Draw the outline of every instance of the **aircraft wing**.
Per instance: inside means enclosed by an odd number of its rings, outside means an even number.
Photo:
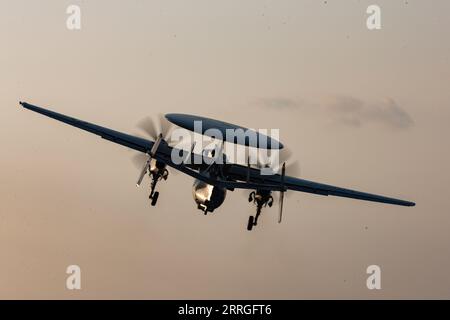
[[[357,199],[361,200],[391,204],[405,206],[415,206],[415,203],[408,201],[397,199],[379,195],[358,191],[334,186],[315,182],[291,177],[285,177],[285,184],[288,190],[293,190],[306,192],[329,196],[327,195],[342,197]]]
[[[20,102],[20,105],[25,108],[62,122],[100,136],[102,138],[138,151],[145,152],[152,148],[153,142],[148,140],[123,133],[113,130],[97,125],[77,119],[55,112],[36,106],[24,102]]]
[[[252,168],[249,174],[246,167],[239,165],[231,165],[229,172],[234,179],[242,181],[246,179],[245,177],[249,175],[249,183],[245,182],[223,182],[222,185],[232,188],[253,189],[258,188],[258,185],[265,189],[264,186],[269,186],[269,189],[276,191],[283,187],[287,190],[292,190],[327,196],[335,196],[382,203],[405,206],[415,206],[415,203],[407,201],[388,197],[349,189],[339,187],[311,181],[287,176],[284,177],[284,181],[282,184],[282,178],[279,174],[267,176],[259,175],[258,170]]]

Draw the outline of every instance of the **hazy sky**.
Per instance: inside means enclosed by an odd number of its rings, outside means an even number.
[[[210,1],[118,1],[114,0],[48,1],[0,0],[0,221],[0,298],[446,298],[450,298],[450,206],[448,202],[450,153],[446,139],[449,135],[450,105],[450,1],[366,1],[287,1]],[[408,208],[292,192],[285,202],[284,223],[277,225],[277,207],[264,211],[257,229],[246,232],[247,217],[255,211],[242,192],[230,192],[224,206],[207,217],[197,210],[191,195],[192,178],[175,173],[161,186],[158,207],[150,207],[147,188],[134,187],[139,171],[131,164],[132,151],[18,107],[19,99],[128,133],[137,133],[136,124],[142,117],[171,112],[193,113],[256,128],[280,128],[281,140],[295,152],[303,178],[414,201],[418,206]],[[66,9],[71,3],[82,7],[82,30],[70,32],[66,27]],[[82,291],[66,290],[66,266],[78,264],[82,271]],[[367,6],[376,3],[382,10],[382,30],[370,31],[366,28]],[[382,290],[366,289],[366,267],[375,264],[382,269]]]

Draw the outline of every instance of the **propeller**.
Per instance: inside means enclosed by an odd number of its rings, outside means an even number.
[[[146,133],[153,141],[157,140],[159,135],[162,134],[163,140],[167,142],[173,129],[173,125],[166,119],[162,113],[158,114],[157,123],[155,124],[154,120],[150,117],[146,117],[138,122],[138,127]]]
[[[156,125],[152,117],[146,117],[140,121],[139,121],[137,126],[154,142],[153,146],[151,150],[145,154],[141,153],[135,155],[132,159],[133,163],[141,168],[143,162],[144,164],[142,169],[137,182],[137,186],[139,187],[144,177],[147,173],[150,168],[151,160],[155,155],[159,146],[163,140],[166,144],[170,136],[172,129],[172,124],[167,120],[163,114],[158,114]]]
[[[151,163],[152,158],[154,158],[158,149],[160,145],[163,140],[163,138],[162,134],[160,134],[154,143],[150,151],[145,154],[146,158],[147,158],[139,176],[136,186],[139,187],[141,184],[144,177],[150,169]]]
[[[279,164],[283,163],[286,167],[286,171],[288,175],[295,176],[300,176],[300,166],[298,160],[288,161],[292,158],[293,152],[286,147],[282,148],[284,149],[278,150],[274,150],[270,152],[270,156],[265,152],[259,152],[256,167],[259,169],[270,168],[275,171],[279,172],[281,168]],[[273,156],[273,152],[278,152],[278,158]]]
[[[156,120],[148,116],[138,122],[137,127],[143,131],[146,135],[142,138],[149,138],[155,142],[155,145],[159,145],[161,141],[172,147],[176,147],[187,150],[186,148],[190,149],[192,154],[195,144],[187,146],[183,143],[181,144],[177,141],[168,141],[171,137],[174,126],[163,114],[159,113],[157,116]],[[151,160],[156,152],[157,146],[155,150],[148,153],[137,153],[131,158],[132,162],[141,172],[137,183],[138,187],[141,183],[143,178],[150,168]],[[178,171],[174,169],[173,173],[178,173]]]
[[[137,153],[132,156],[131,160],[134,166],[138,169],[142,169],[142,165],[144,162],[145,164],[148,159],[148,155],[144,153]]]
[[[300,176],[300,167],[298,159],[288,163],[288,161],[292,156],[292,151],[286,147],[281,150],[275,152],[279,152],[278,157],[279,158],[271,156],[270,158],[267,157],[267,153],[260,153],[258,159],[256,167],[260,169],[267,168],[271,168],[276,171],[280,170],[279,169],[279,163],[282,163],[280,175],[281,175],[281,185],[282,189],[279,193],[278,198],[279,208],[279,212],[278,223],[282,223],[283,210],[285,194],[285,181],[286,171],[291,176]],[[278,163],[276,163],[277,159]]]
[[[281,223],[282,221],[282,217],[284,200],[285,188],[284,184],[286,168],[286,163],[283,163],[282,169],[281,180],[281,184],[282,190],[280,191],[279,208],[279,216],[278,223]]]

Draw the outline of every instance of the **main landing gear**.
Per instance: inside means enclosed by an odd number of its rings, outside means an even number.
[[[258,219],[262,211],[262,208],[267,206],[272,207],[273,203],[273,198],[271,195],[271,191],[263,190],[258,190],[255,193],[255,191],[250,193],[248,200],[250,202],[254,201],[253,202],[256,206],[257,207],[257,211],[255,216],[250,216],[248,221],[247,230],[252,231],[253,227],[257,225]]]
[[[155,191],[157,183],[162,180],[167,180],[169,173],[165,166],[160,166],[162,167],[158,168],[158,161],[156,164],[156,168],[151,170],[150,169],[150,174],[149,174],[152,180],[151,185],[151,191],[149,197],[150,200],[151,198],[151,206],[155,206],[157,203],[159,196],[159,192]]]

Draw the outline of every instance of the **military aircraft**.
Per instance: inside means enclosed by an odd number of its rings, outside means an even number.
[[[274,200],[272,192],[279,192],[279,200],[278,223],[282,222],[284,195],[286,191],[297,191],[326,196],[336,196],[403,206],[415,206],[413,202],[347,189],[297,178],[286,175],[286,163],[283,163],[279,173],[268,175],[262,173],[261,167],[254,167],[249,162],[245,165],[228,162],[225,154],[213,149],[206,158],[213,161],[205,161],[205,155],[194,153],[194,144],[185,156],[185,151],[176,149],[167,143],[167,127],[160,124],[160,133],[150,121],[140,124],[153,140],[127,134],[71,117],[24,102],[19,103],[25,108],[70,125],[97,135],[107,140],[138,151],[141,155],[143,167],[136,184],[140,185],[144,177],[148,174],[151,180],[151,190],[150,195],[151,205],[155,206],[159,197],[159,192],[155,191],[158,181],[167,180],[169,174],[168,167],[177,170],[194,178],[193,193],[197,206],[205,215],[219,208],[225,200],[227,192],[237,189],[251,190],[247,201],[253,202],[256,207],[256,215],[248,218],[247,230],[252,230],[258,223],[258,219],[264,207],[273,205]],[[209,135],[207,131],[213,128],[223,133],[229,129],[248,130],[249,129],[221,121],[197,116],[181,114],[169,114],[164,117],[174,124],[186,129],[193,131],[196,121],[200,121],[203,125],[201,134]],[[252,146],[250,139],[245,138],[241,142],[234,139],[225,141],[258,148],[275,149],[280,149],[284,148],[283,144],[270,137],[257,133],[255,142]],[[186,161],[179,162],[173,160],[172,154],[183,154]],[[219,156],[222,161],[216,161]]]

